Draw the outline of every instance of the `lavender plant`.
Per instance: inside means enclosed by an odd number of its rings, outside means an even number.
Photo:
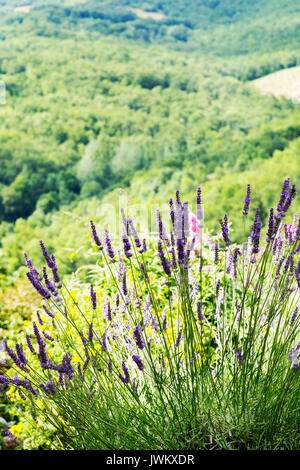
[[[205,243],[201,234],[201,246],[195,249],[195,237],[190,236],[188,203],[182,203],[178,190],[175,201],[170,200],[170,231],[169,235],[158,211],[158,240],[141,241],[133,222],[123,214],[122,256],[106,229],[101,242],[95,224],[91,221],[92,235],[98,255],[98,274],[91,285],[73,288],[72,283],[62,283],[54,257],[41,241],[42,252],[47,266],[40,274],[26,254],[27,276],[41,298],[46,321],[39,315],[30,333],[26,332],[26,345],[19,342],[13,347],[4,342],[6,352],[14,366],[14,374],[0,375],[1,388],[16,388],[31,405],[33,422],[41,415],[55,428],[56,446],[72,449],[299,449],[299,364],[300,220],[296,217],[291,225],[284,224],[284,219],[296,193],[295,186],[285,180],[276,211],[271,209],[264,239],[258,207],[248,240],[238,246],[231,243],[227,213],[220,221],[222,235],[213,242],[209,237]],[[197,188],[197,218],[203,219],[201,188]],[[248,185],[243,212],[243,217],[249,217],[250,189]],[[106,293],[99,286],[103,278],[106,284]],[[55,361],[50,353],[54,348],[56,352]]]

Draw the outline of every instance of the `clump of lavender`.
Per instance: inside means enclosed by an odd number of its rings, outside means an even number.
[[[26,344],[19,340],[12,349],[5,341],[4,348],[12,366],[19,373],[14,375],[0,375],[0,388],[15,387],[22,399],[31,404],[37,399],[45,402],[49,420],[56,424],[59,434],[62,422],[72,431],[70,435],[63,430],[62,436],[69,446],[100,448],[119,446],[121,441],[122,448],[170,448],[198,446],[207,432],[208,442],[223,442],[224,448],[248,445],[248,423],[260,423],[258,436],[251,430],[251,446],[261,448],[262,443],[282,443],[292,428],[298,429],[300,420],[299,410],[295,406],[299,392],[298,370],[300,352],[298,302],[300,283],[300,266],[299,255],[300,223],[295,218],[292,229],[281,223],[297,192],[288,178],[284,183],[277,209],[270,209],[266,238],[266,247],[262,247],[260,211],[256,211],[248,243],[233,244],[230,239],[227,213],[220,221],[222,235],[226,248],[220,258],[219,243],[201,244],[201,253],[195,249],[195,242],[188,230],[189,209],[187,201],[183,204],[178,190],[174,201],[170,199],[171,234],[167,234],[160,212],[158,212],[158,240],[154,243],[143,243],[132,221],[122,212],[124,229],[118,252],[119,263],[111,263],[116,257],[108,231],[104,231],[103,246],[91,221],[93,239],[98,249],[97,257],[102,278],[97,278],[97,297],[92,283],[88,285],[82,297],[60,281],[54,255],[40,242],[46,266],[39,273],[28,256],[24,255],[30,282],[41,296],[46,318],[33,323],[33,332],[26,332]],[[200,186],[196,194],[197,216],[202,217],[202,194]],[[249,184],[242,215],[248,214],[251,197]],[[47,328],[56,316],[54,335],[46,334]],[[103,318],[96,311],[101,302],[103,309]],[[199,416],[199,402],[201,406],[201,420]],[[58,288],[62,289],[59,299]]]

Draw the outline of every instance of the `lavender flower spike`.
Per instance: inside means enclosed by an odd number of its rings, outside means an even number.
[[[231,240],[229,236],[228,218],[227,214],[225,214],[223,219],[224,220],[220,219],[220,222],[222,233],[223,238],[226,245],[228,246],[231,244]]]
[[[249,211],[250,201],[251,203],[251,196],[250,198],[251,191],[250,184],[247,185],[247,189],[246,198],[245,197],[244,202],[243,215],[247,215]]]
[[[174,346],[176,349],[179,346],[182,339],[182,329],[180,329],[179,333],[176,339]]]
[[[170,263],[169,262],[165,256],[162,246],[162,243],[160,239],[158,241],[158,249],[159,255],[161,262],[161,264],[166,274],[170,277],[171,275]]]
[[[124,233],[122,238],[123,240],[123,244],[125,256],[129,259],[131,256],[132,258],[131,245],[131,244],[128,238]]]
[[[202,194],[201,187],[198,187],[197,190],[196,205],[197,209],[196,210],[196,214],[197,220],[201,221],[203,218],[202,198]]]
[[[143,349],[145,346],[145,345],[141,336],[141,333],[138,327],[137,325],[133,332],[134,337],[137,345],[139,349]]]
[[[242,354],[242,352],[241,348],[238,348],[236,354],[236,356],[238,360],[240,365],[242,365],[244,361]]]
[[[268,243],[272,241],[273,240],[275,235],[274,230],[274,210],[272,207],[270,210],[268,224],[268,229],[266,235],[266,240]]]
[[[92,232],[93,238],[95,242],[95,243],[99,248],[99,250],[103,250],[103,247],[101,242],[98,236],[95,226],[94,222],[92,220],[90,221]]]
[[[92,303],[93,309],[96,310],[97,304],[97,297],[95,292],[94,289],[93,285],[91,285],[90,290],[91,299]]]
[[[130,377],[128,369],[126,365],[125,361],[122,361],[122,367],[124,374],[124,376],[123,377],[120,373],[119,376],[119,377],[123,383],[128,383],[130,381]]]
[[[260,233],[261,227],[262,225],[260,221],[259,223],[259,208],[256,209],[256,210],[254,222],[252,228],[252,232],[251,236],[252,242],[252,253],[254,254],[259,253],[259,249]]]
[[[114,250],[113,250],[110,237],[109,238],[109,233],[107,229],[106,228],[103,236],[104,244],[105,245],[108,256],[113,260],[114,260],[115,256]]]
[[[132,355],[132,358],[133,360],[136,364],[139,370],[142,371],[145,367],[140,356],[136,355]]]

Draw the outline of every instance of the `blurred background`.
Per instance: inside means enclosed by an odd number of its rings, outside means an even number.
[[[27,1],[0,1],[0,82],[5,85],[5,98],[0,105],[0,289],[11,288],[0,308],[7,316],[7,308],[20,308],[14,304],[24,294],[18,283],[24,250],[38,263],[40,256],[39,240],[43,239],[50,251],[55,253],[62,273],[68,274],[89,261],[90,237],[88,223],[92,217],[100,230],[110,226],[111,211],[101,210],[108,204],[113,206],[118,217],[121,197],[129,208],[139,203],[147,212],[167,201],[180,188],[183,200],[195,201],[195,188],[202,185],[206,230],[217,231],[219,218],[227,212],[233,225],[231,234],[234,241],[243,241],[250,228],[242,222],[242,208],[248,182],[252,188],[252,202],[249,225],[256,207],[260,207],[263,221],[267,220],[269,207],[276,204],[284,177],[300,185],[300,4],[292,0],[115,0],[96,1],[31,0]],[[292,211],[300,211],[298,197]]]

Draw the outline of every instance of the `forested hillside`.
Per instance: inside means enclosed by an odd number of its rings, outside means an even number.
[[[11,273],[21,265],[23,250],[37,251],[36,240],[42,237],[55,247],[59,258],[69,272],[76,268],[81,252],[75,253],[84,243],[85,225],[92,215],[103,227],[109,219],[109,214],[99,215],[99,206],[108,202],[118,209],[119,197],[125,190],[132,202],[150,205],[167,200],[170,194],[179,188],[189,197],[200,183],[204,188],[206,228],[217,228],[215,208],[223,215],[224,202],[239,221],[242,202],[240,195],[249,181],[256,182],[255,200],[261,205],[264,222],[267,217],[267,207],[273,203],[283,178],[292,175],[296,184],[300,179],[300,107],[287,99],[261,95],[250,81],[270,72],[299,64],[300,8],[294,1],[234,1],[200,0],[191,2],[170,0],[152,1],[37,1],[27,2],[9,1],[0,3],[0,78],[6,85],[6,105],[0,105],[0,221],[1,253],[0,268],[4,274]],[[70,229],[75,213],[79,217],[77,230]],[[58,250],[60,245],[69,248],[71,257]],[[243,225],[234,235],[236,239],[245,233]]]

